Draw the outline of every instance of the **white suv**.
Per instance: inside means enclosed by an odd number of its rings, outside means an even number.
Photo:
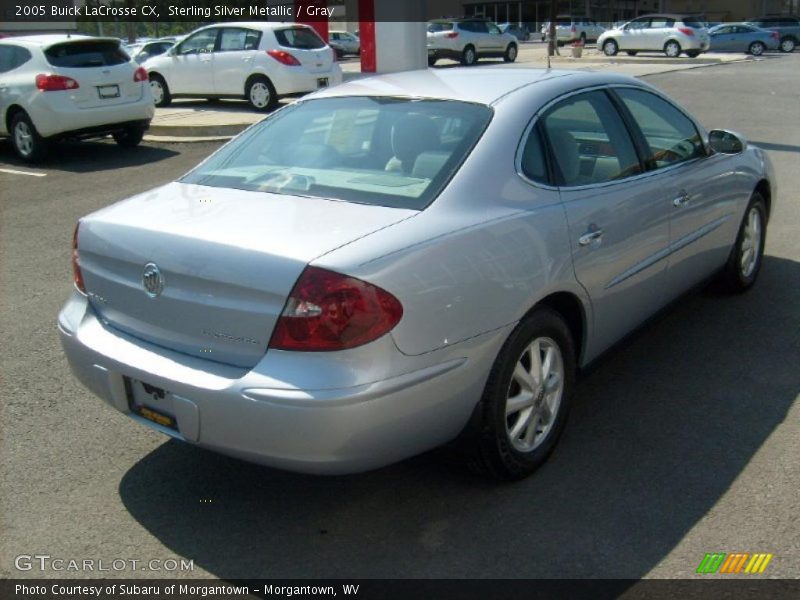
[[[152,58],[144,63],[149,75],[155,106],[167,106],[175,97],[230,98],[244,98],[258,111],[267,111],[275,107],[280,97],[303,94],[342,82],[342,70],[335,61],[334,50],[324,42],[310,26],[294,23],[262,22],[240,22],[227,24],[217,24],[196,30],[170,49],[166,54]]]
[[[605,32],[599,37],[597,44],[607,56],[614,56],[621,50],[632,56],[641,51],[650,51],[663,52],[667,57],[676,58],[683,52],[692,59],[709,49],[710,39],[703,23],[694,17],[669,14],[655,14],[637,18],[619,27]]]
[[[581,40],[584,44],[588,41],[595,41],[606,29],[594,20],[584,17],[558,16],[556,19],[556,41],[560,45]],[[550,23],[545,21],[541,31],[542,35],[542,41],[545,41],[549,31]]]
[[[132,147],[139,144],[154,115],[154,108],[147,81],[147,72],[133,62],[122,48],[118,39],[71,35],[51,34],[0,39],[0,136],[9,137],[16,154],[25,161],[34,162],[43,159],[52,141],[64,138],[87,139],[112,135],[119,145]]]
[[[505,62],[515,62],[518,52],[518,43],[516,37],[509,33],[503,33],[495,23],[481,19],[438,19],[429,22],[427,28],[427,49],[429,66],[433,66],[439,58],[446,58],[459,61],[466,66],[472,66],[482,57],[502,57]]]

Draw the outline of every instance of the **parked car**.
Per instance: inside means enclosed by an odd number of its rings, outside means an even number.
[[[505,62],[515,62],[518,52],[518,41],[511,33],[503,33],[496,24],[486,20],[474,19],[441,19],[430,21],[427,26],[427,49],[429,66],[433,66],[439,59],[444,58],[460,61],[462,65],[473,66],[480,58],[495,57],[502,57]]]
[[[334,59],[334,52],[310,26],[294,23],[264,22],[239,22],[227,24],[215,24],[198,29],[176,44],[164,55],[152,58],[144,63],[149,75],[151,89],[156,106],[167,106],[175,97],[228,98],[245,98],[255,110],[266,111],[273,109],[281,97],[304,94],[317,89],[338,84],[342,81],[341,69]]]
[[[789,53],[794,51],[800,41],[800,17],[788,15],[783,15],[775,16],[773,15],[754,18],[749,20],[748,24],[764,29],[768,29],[778,31],[780,38],[780,42],[779,49],[783,52]]]
[[[601,34],[605,31],[604,27],[596,22],[595,20],[580,16],[561,15],[556,18],[556,40],[559,45],[574,42],[579,40],[585,43],[588,41],[596,41]],[[549,31],[550,23],[548,20],[542,27],[543,40],[547,39]]]
[[[720,25],[709,30],[710,42],[710,50],[716,52],[745,52],[755,56],[761,56],[766,50],[777,50],[780,42],[779,32],[762,29],[742,23],[732,23],[730,24]]]
[[[9,37],[0,41],[0,136],[10,137],[12,146],[19,157],[26,161],[35,162],[45,157],[52,142],[65,138],[80,139],[98,138],[111,135],[118,144],[129,148],[139,144],[154,115],[153,103],[147,82],[147,73],[129,58],[116,39],[73,35],[50,34],[44,35]]]
[[[175,39],[169,40],[160,39],[127,45],[124,48],[134,61],[140,64],[153,57],[161,55],[168,51],[175,43]]]
[[[489,71],[427,69],[363,79],[315,93],[257,123],[177,181],[82,217],[75,231],[72,254],[75,288],[57,319],[61,340],[73,373],[88,388],[122,413],[173,438],[274,467],[316,473],[355,472],[384,465],[456,440],[473,462],[498,476],[513,479],[528,475],[550,454],[566,422],[577,371],[681,294],[717,273],[726,287],[739,293],[753,286],[761,267],[767,223],[778,193],[769,156],[731,131],[707,132],[678,105],[641,79],[599,72],[504,69]]]
[[[530,33],[527,27],[517,25],[517,24],[504,23],[498,25],[499,29],[504,33],[508,33],[514,36],[518,41],[522,42],[529,41],[530,37]]]
[[[345,31],[329,31],[329,44],[334,50],[339,58],[349,55],[360,55],[360,39],[352,33]]]
[[[641,51],[652,51],[663,52],[667,57],[676,58],[683,52],[692,59],[708,49],[710,44],[708,33],[701,22],[694,17],[668,14],[661,15],[647,15],[630,21],[620,28],[606,31],[599,37],[597,44],[607,56],[614,56],[621,50],[632,56]]]

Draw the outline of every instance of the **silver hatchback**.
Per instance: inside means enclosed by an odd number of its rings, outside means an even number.
[[[72,250],[75,287],[57,322],[71,369],[87,388],[130,418],[175,438],[238,457],[286,469],[317,473],[353,472],[378,467],[450,442],[460,445],[473,463],[502,478],[525,477],[546,459],[565,426],[577,372],[681,293],[716,274],[731,291],[744,291],[754,284],[761,267],[767,221],[778,194],[767,154],[727,130],[706,132],[692,117],[652,86],[632,78],[600,73],[518,69],[483,71],[456,69],[400,73],[364,79],[319,92],[280,110],[233,140],[180,180],[110,206],[79,220]]]

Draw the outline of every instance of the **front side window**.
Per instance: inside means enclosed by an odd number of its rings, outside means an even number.
[[[648,28],[650,21],[649,17],[645,19],[639,19],[631,21],[624,29],[631,30],[639,30]]]
[[[186,183],[301,196],[308,196],[420,210],[429,204],[459,167],[491,119],[492,112],[489,107],[465,102],[378,97],[341,97],[302,101],[275,113],[226,146],[182,180]]]
[[[207,29],[199,32],[189,37],[181,43],[178,49],[178,54],[184,55],[189,54],[214,52],[218,31],[217,29]]]
[[[308,27],[294,27],[285,29],[276,29],[274,32],[279,45],[283,47],[298,49],[307,49],[311,50],[324,48],[326,44],[312,28]]]
[[[543,126],[554,160],[560,185],[575,186],[603,183],[624,178],[641,172],[641,167],[635,147],[617,110],[604,92],[594,91],[569,97],[548,111],[543,118]]]
[[[620,88],[615,91],[632,115],[643,134],[648,146],[648,161],[657,169],[706,155],[700,134],[694,124],[685,114],[663,99],[649,92],[627,88]]]

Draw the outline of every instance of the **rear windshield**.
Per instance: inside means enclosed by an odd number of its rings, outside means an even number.
[[[112,66],[129,62],[129,58],[118,42],[103,40],[87,40],[85,41],[73,41],[57,44],[48,48],[45,52],[46,58],[50,64],[57,67],[74,68],[82,68]]]
[[[325,43],[317,34],[313,29],[305,27],[294,27],[294,28],[274,30],[275,35],[280,46],[298,49],[319,49],[325,47]]]
[[[434,22],[428,24],[427,29],[428,33],[432,33],[444,31],[452,31],[454,26],[452,22]]]
[[[701,29],[705,27],[705,23],[694,18],[683,18],[682,20],[685,25],[691,28],[697,29]]]
[[[491,119],[492,111],[488,106],[455,101],[376,97],[343,97],[311,100],[300,102],[279,111],[224,147],[207,161],[183,178],[182,182],[207,186],[336,199],[359,203],[421,210],[432,201],[461,164]]]
[[[556,20],[556,24],[559,25],[571,25],[572,23],[572,18],[568,17],[558,17]]]

